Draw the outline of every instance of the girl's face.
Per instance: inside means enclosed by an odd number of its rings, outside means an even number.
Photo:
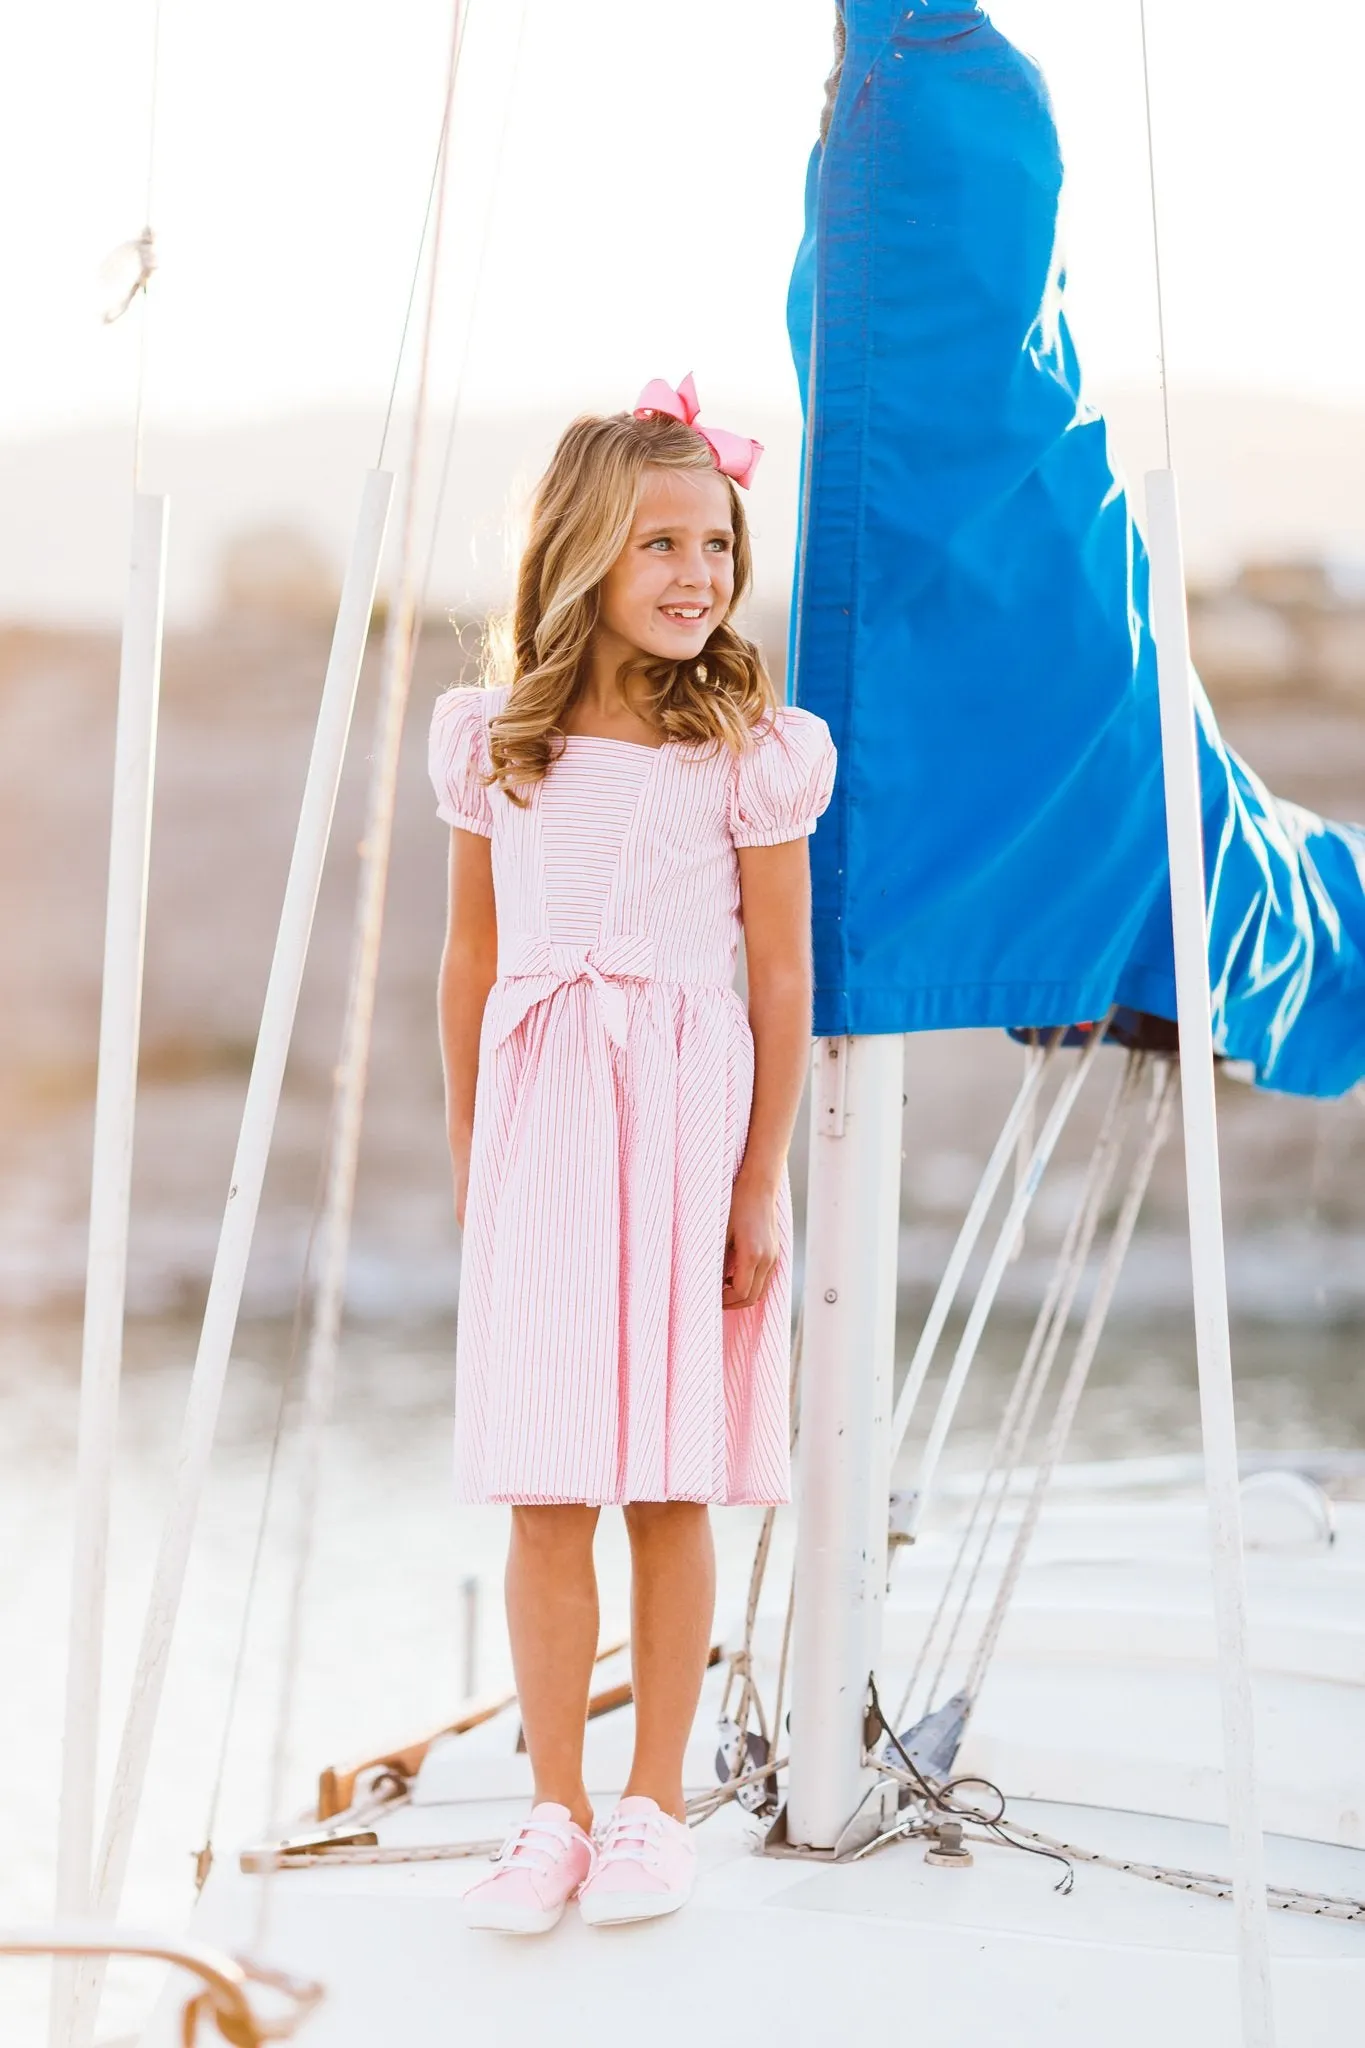
[[[728,485],[719,472],[646,467],[630,536],[601,586],[599,628],[652,658],[673,662],[697,658],[711,633],[723,620],[733,599],[735,542]]]

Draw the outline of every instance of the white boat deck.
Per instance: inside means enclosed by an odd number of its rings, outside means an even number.
[[[840,1865],[758,1854],[764,1826],[731,1806],[699,1827],[700,1883],[690,1907],[667,1922],[589,1931],[571,1911],[551,1936],[526,1940],[465,1930],[457,1898],[485,1867],[465,1860],[298,1869],[274,1875],[266,1959],[327,1982],[327,2001],[300,2037],[314,2048],[447,2041],[522,2048],[543,2037],[567,2048],[646,2038],[652,2048],[677,2044],[921,2039],[935,2048],[1153,2048],[1235,2048],[1240,2040],[1232,1908],[1223,1900],[1080,1862],[1070,1896],[1057,1892],[1058,1865],[1015,1849],[974,1841],[970,1870],[933,1868],[914,1839]],[[1223,1874],[1230,1864],[1219,1812],[1218,1718],[1199,1513],[1176,1501],[1055,1509],[1047,1518],[960,1764],[1001,1782],[1014,1822],[1121,1859]],[[1248,1558],[1271,1884],[1365,1900],[1365,1507],[1345,1507],[1331,1549],[1254,1553]],[[497,1838],[525,1807],[530,1775],[508,1714],[432,1751],[407,1803],[376,1823],[384,1848]],[[1279,2048],[1347,2048],[1365,2011],[1365,1923],[1277,1911],[1271,1917]],[[947,1541],[932,1538],[899,1564],[888,1623],[887,1707],[935,1593]],[[224,1860],[201,1898],[193,1933],[230,1949],[253,1950],[261,1882]],[[605,1805],[623,1783],[632,1727],[628,1707],[589,1728],[589,1788]],[[721,1677],[709,1677],[687,1766],[690,1785],[710,1788]],[[172,2048],[178,1999],[168,1996],[147,2038],[148,2048]]]

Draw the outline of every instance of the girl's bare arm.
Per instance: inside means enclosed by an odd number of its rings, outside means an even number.
[[[463,1228],[473,1123],[480,1029],[487,998],[497,974],[497,936],[490,839],[455,826],[451,831],[447,928],[438,982],[438,1016],[445,1081],[447,1126],[453,1167],[457,1221]]]
[[[748,1009],[755,1050],[755,1081],[746,1147],[732,1197],[725,1307],[745,1307],[760,1298],[777,1256],[775,1203],[809,1066],[812,1022],[812,973],[810,953],[810,885],[808,840],[804,837],[780,845],[738,849],[748,991]]]

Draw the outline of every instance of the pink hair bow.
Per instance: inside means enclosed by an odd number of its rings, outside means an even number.
[[[691,427],[709,444],[718,470],[742,487],[748,489],[764,447],[756,440],[721,429],[701,425],[698,420],[699,404],[693,378],[690,373],[675,391],[662,379],[651,380],[641,392],[635,410],[635,417],[663,414]]]

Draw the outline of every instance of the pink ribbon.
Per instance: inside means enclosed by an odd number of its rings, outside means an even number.
[[[562,986],[584,978],[591,984],[600,1018],[607,1036],[622,1049],[626,1048],[628,1011],[622,979],[649,979],[654,969],[655,943],[652,934],[611,934],[591,946],[555,941],[538,933],[511,933],[499,952],[499,981],[519,984],[508,992],[508,1001],[497,1021],[494,1044],[501,1044],[534,1005]]]
[[[698,423],[699,405],[693,377],[689,373],[676,391],[661,379],[651,380],[640,394],[635,410],[637,419],[663,413],[693,428],[710,446],[717,468],[743,488],[748,488],[764,448],[754,439]]]

